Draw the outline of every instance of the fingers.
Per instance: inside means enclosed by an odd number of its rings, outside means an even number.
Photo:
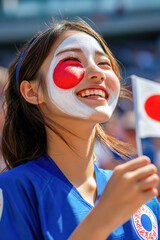
[[[137,184],[139,184],[139,188],[140,190],[145,192],[150,191],[155,188],[156,188],[159,182],[159,178],[157,174],[154,174],[148,177],[143,180],[142,180]]]
[[[130,203],[132,207],[133,208],[137,208],[137,204],[140,206],[156,196],[158,196],[158,191],[156,188],[157,184],[158,186],[159,178],[157,174],[157,169],[154,165],[150,163],[150,159],[146,156],[142,156],[142,157],[137,158],[126,163],[119,165],[116,167],[112,176],[108,183],[106,190],[106,195],[108,199],[112,199],[116,199],[119,201],[119,205],[123,207],[128,203]],[[113,194],[108,194],[109,190]],[[112,201],[110,200],[110,201],[112,205],[113,200]]]
[[[128,182],[140,181],[158,172],[156,166],[150,163],[150,159],[148,157],[144,156],[141,157],[130,161],[124,164],[122,164],[116,167],[115,170],[116,174],[123,177],[124,180]]]
[[[136,170],[131,172],[132,175],[136,177],[134,178],[139,181],[140,181],[150,176],[151,175],[156,173],[157,172],[157,168],[154,166],[156,165],[150,164],[147,165],[142,167]]]
[[[159,182],[159,178],[157,174],[157,169],[154,165],[150,163],[150,159],[146,156],[142,156],[124,164],[120,165],[115,168],[115,173],[117,177],[121,183],[121,186],[132,195],[132,197],[136,196],[135,197],[142,200],[147,201],[152,198],[156,196],[158,196],[158,192],[156,188],[157,187]]]
[[[126,163],[116,166],[114,170],[117,171],[121,171],[119,172],[125,173],[123,172],[133,171],[146,165],[150,164],[150,159],[146,156],[141,156]]]
[[[142,194],[143,196],[142,197],[144,201],[144,203],[148,202],[149,200],[153,198],[158,196],[158,192],[157,188],[154,188],[148,191],[143,192]]]
[[[136,195],[137,197],[139,196],[141,200],[142,200],[142,198],[144,203],[148,201],[154,197],[157,197],[158,195],[158,189],[156,188],[159,182],[159,176],[155,173],[141,180],[136,182],[136,184],[135,184],[133,189],[138,192],[137,193]]]

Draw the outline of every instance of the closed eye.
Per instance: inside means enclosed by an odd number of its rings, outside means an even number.
[[[111,67],[111,66],[110,62],[105,61],[103,62],[98,63],[98,65],[106,65]]]
[[[98,65],[99,67],[105,70],[108,70],[112,68],[111,63],[108,61],[102,61],[104,62],[99,62]]]
[[[63,60],[63,62],[73,60],[71,61],[76,61],[80,62],[81,61],[77,58],[73,57],[67,57],[67,58]]]

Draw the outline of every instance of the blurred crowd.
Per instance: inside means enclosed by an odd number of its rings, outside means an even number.
[[[152,38],[150,40],[148,36],[146,36],[146,40],[140,37],[140,39],[137,39],[133,37],[133,39],[119,41],[119,45],[117,41],[115,42],[114,43],[112,51],[113,51],[116,58],[123,64],[120,64],[122,68],[122,75],[124,79],[129,76],[133,74],[135,74],[142,77],[160,82],[160,36],[155,36],[155,39],[151,34]],[[128,79],[128,84],[130,83]]]

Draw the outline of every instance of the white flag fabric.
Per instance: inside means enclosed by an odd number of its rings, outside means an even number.
[[[131,76],[132,81],[133,97],[135,110],[136,126],[136,130],[139,137],[139,138],[154,137],[160,137],[160,83],[155,82],[150,80],[139,77],[135,75]]]

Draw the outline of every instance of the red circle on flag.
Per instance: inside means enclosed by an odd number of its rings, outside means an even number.
[[[53,80],[57,87],[61,88],[62,89],[69,89],[74,87],[83,79],[85,72],[85,71],[82,65],[77,61],[69,60],[67,61],[61,60],[57,65],[54,70],[53,75]]]
[[[146,112],[149,117],[157,121],[160,121],[160,95],[156,94],[158,95],[153,95],[148,98],[145,102],[144,107]]]

